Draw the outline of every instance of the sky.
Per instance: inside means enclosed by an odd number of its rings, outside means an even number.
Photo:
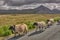
[[[15,8],[20,10],[21,8],[25,9],[32,9],[39,6],[41,2],[42,3],[45,2],[49,2],[54,3],[52,2],[59,2],[60,0],[0,0],[0,9],[2,6],[3,10],[4,8],[7,9],[15,9]],[[54,9],[54,5],[55,6],[57,7],[55,8],[60,9],[60,4],[57,4],[56,6],[56,3],[54,4],[50,4],[46,3],[48,4],[43,4],[41,5],[47,6],[45,7],[52,9],[50,10]],[[28,3],[26,4],[31,3],[29,2],[34,3],[38,2],[39,4],[34,5],[30,6],[32,5],[25,5],[18,7],[12,7],[10,6],[9,8],[9,5],[16,5],[20,4],[18,5],[23,4]],[[4,6],[4,4],[5,4],[5,5]],[[34,8],[34,6],[35,6],[35,7]],[[26,7],[27,8],[25,8],[25,7]]]
[[[19,5],[32,3],[37,3],[35,2],[40,3],[44,3],[48,2],[49,3],[54,3],[52,2],[56,3],[54,2],[60,2],[60,0],[4,0],[6,4],[7,3],[9,5]],[[1,2],[0,1],[0,3],[1,3]]]
[[[60,2],[60,0],[3,0],[6,1],[10,2],[10,1],[14,3],[23,3],[34,2],[41,2],[39,3],[48,2]],[[2,0],[0,0],[0,1],[1,1]]]

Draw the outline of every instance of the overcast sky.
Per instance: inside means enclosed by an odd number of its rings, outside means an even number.
[[[59,2],[60,0],[11,0],[9,1],[17,2],[18,4],[18,2],[22,3],[27,2]],[[4,0],[4,1],[5,1],[6,0]],[[9,0],[7,0],[7,1],[8,1]]]
[[[47,3],[46,2],[50,3],[51,1],[51,3],[56,2],[60,2],[60,0],[0,0],[0,5],[4,5],[2,4],[7,3],[9,5],[18,5],[19,3],[19,5],[23,4],[34,3],[38,2],[41,3],[45,3],[43,2]]]
[[[18,2],[22,2],[20,3],[27,2],[38,2],[36,1],[43,2],[50,2],[48,1],[53,2],[59,2],[60,0],[11,0],[9,1]],[[2,0],[0,0],[0,1],[1,1]],[[6,0],[4,0],[4,1],[5,1]],[[7,0],[7,1],[8,1],[9,0]]]
[[[3,7],[3,10],[5,8],[6,9],[10,8],[8,7],[9,5],[18,5],[18,4],[23,4],[24,3],[25,4],[25,3],[30,3],[31,2],[33,3],[34,2],[35,3],[35,2],[39,2],[39,5],[35,5],[36,7],[39,6],[40,4],[44,2],[59,2],[60,0],[4,0],[4,1],[0,0],[0,5],[3,5],[3,6],[0,7]],[[43,5],[49,8],[52,10],[54,8],[54,6],[58,6],[56,4],[45,4],[45,3]],[[24,5],[21,8],[25,8],[26,7],[26,8],[34,8],[34,7],[30,7],[31,6],[26,4],[25,6]],[[3,5],[4,4],[4,2],[8,4]],[[15,8],[19,9],[18,7]],[[57,7],[55,7],[59,9],[60,7],[59,8]],[[11,7],[11,8],[14,8],[14,7]],[[60,6],[60,3],[59,6]],[[8,6],[7,5],[8,5]],[[27,6],[26,5],[27,5]]]

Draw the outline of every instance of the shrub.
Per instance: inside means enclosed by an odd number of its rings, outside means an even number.
[[[3,28],[0,27],[0,36],[3,36],[4,34],[4,32]]]
[[[34,29],[36,27],[33,26],[33,22],[28,21],[28,22],[25,23],[28,25],[28,29]]]
[[[60,17],[56,17],[55,16],[54,21],[60,20]]]
[[[11,34],[11,31],[9,30],[7,30],[4,32],[4,36],[7,36]]]
[[[11,34],[11,29],[10,31],[8,26],[3,26],[1,27],[0,28],[0,36],[7,36]]]

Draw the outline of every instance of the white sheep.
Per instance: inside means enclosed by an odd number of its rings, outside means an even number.
[[[43,21],[39,22],[36,22],[33,24],[36,28],[36,32],[38,29],[42,31],[46,29],[47,27],[46,23]]]
[[[10,26],[9,30],[10,29],[13,33],[14,31],[15,37],[16,35],[17,34],[22,35],[28,32],[28,28],[26,24],[23,23],[23,24],[14,25]]]
[[[60,20],[57,20],[57,25],[60,25]]]
[[[54,19],[48,19],[46,22],[48,28],[52,25],[54,24]]]
[[[54,23],[54,19],[48,19],[53,23]]]

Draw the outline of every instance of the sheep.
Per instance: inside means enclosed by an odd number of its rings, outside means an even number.
[[[38,29],[42,31],[47,28],[47,26],[45,22],[43,21],[39,22],[34,22],[33,24],[35,27],[37,32]]]
[[[35,27],[37,32],[38,29],[41,29],[42,31],[47,28],[48,28],[52,25],[54,24],[54,19],[48,19],[45,23],[44,21],[38,22],[34,22],[33,24]]]
[[[54,24],[54,19],[48,19],[46,22],[47,26],[50,26]]]
[[[12,32],[13,33],[14,33],[16,37],[16,34],[22,35],[28,32],[28,30],[27,25],[23,23],[24,24],[13,25],[9,27],[11,28],[9,28]]]
[[[53,23],[54,23],[54,19],[48,19]]]
[[[60,25],[60,20],[57,20],[57,25]]]

